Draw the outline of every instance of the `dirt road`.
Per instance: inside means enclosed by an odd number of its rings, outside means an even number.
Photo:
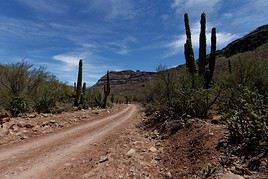
[[[28,142],[20,144],[21,143],[0,147],[0,178],[51,178],[54,176],[59,174],[53,173],[65,163],[75,157],[79,157],[83,152],[89,148],[94,149],[96,143],[107,136],[112,135],[114,131],[117,131],[127,126],[130,120],[138,114],[138,107],[135,105],[130,105],[116,114],[99,120],[91,121],[85,124],[77,126],[73,128],[30,140]]]

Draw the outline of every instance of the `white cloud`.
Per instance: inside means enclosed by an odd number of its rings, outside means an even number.
[[[55,60],[63,63],[62,69],[64,69],[64,71],[70,71],[78,65],[80,59],[85,59],[86,57],[86,55],[85,54],[81,54],[77,53],[78,54],[72,53],[63,53],[65,54],[60,54],[53,56],[54,61]]]
[[[69,7],[64,4],[59,1],[51,0],[16,0],[19,2],[39,12],[46,12],[59,14],[57,13],[63,13],[67,11],[68,11]],[[61,2],[63,2],[62,0]]]
[[[256,28],[261,25],[267,24],[268,20],[268,10],[267,12],[268,6],[268,1],[266,0],[245,0],[240,6],[235,8],[239,8],[239,10],[232,10],[234,9],[228,10],[225,14],[225,16],[220,20],[229,24],[229,27],[233,28],[235,31],[239,30],[240,32],[246,29],[248,29],[255,30],[251,28]],[[247,32],[242,32],[245,33],[249,33]]]
[[[133,1],[129,0],[95,0],[97,1],[92,1],[85,12],[94,12],[94,11],[104,15],[106,19],[118,19],[116,18],[125,19],[131,19],[135,17],[137,15],[134,6]]]
[[[212,12],[216,10],[218,5],[220,4],[222,0],[173,0],[173,2],[171,6],[174,10],[175,9],[178,14],[181,15],[187,12],[192,13],[190,14],[194,16],[199,15],[203,12],[207,12],[208,13]]]
[[[56,63],[47,64],[49,70],[52,71],[56,75],[60,77],[62,81],[68,81],[68,83],[72,84],[72,81],[75,81],[77,77],[77,73],[79,61],[81,59],[83,59],[83,70],[84,74],[83,79],[89,84],[87,85],[92,85],[109,70],[113,70],[120,69],[118,66],[112,65],[108,65],[110,64],[103,62],[108,60],[101,57],[96,55],[96,54],[89,52],[85,49],[81,48],[82,49],[77,49],[76,51],[63,53],[56,55],[51,58],[61,63],[58,64]]]
[[[185,34],[182,34],[177,37],[171,42],[165,45],[169,49],[168,52],[163,56],[166,57],[164,58],[173,56],[181,52],[183,52],[184,48],[184,45],[186,41],[186,37]],[[223,32],[219,31],[221,32],[217,32],[217,48],[219,49],[223,47],[229,43],[233,40],[237,38],[237,35],[227,32]],[[194,49],[199,48],[199,41],[200,29],[200,25],[198,21],[197,24],[196,22],[191,30],[192,34],[192,43]],[[213,28],[211,24],[207,24],[207,33],[206,32],[207,42],[207,46],[209,47],[211,43],[210,39],[211,35],[211,33],[208,29],[209,29]]]
[[[125,55],[129,53],[130,51],[131,53],[130,45],[137,42],[137,39],[135,37],[131,36],[127,36],[127,37],[122,39],[122,40],[119,41],[107,42],[100,46],[100,48],[104,48],[105,49],[113,52],[114,53],[121,55]]]

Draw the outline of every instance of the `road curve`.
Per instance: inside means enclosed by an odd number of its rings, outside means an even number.
[[[53,177],[53,171],[59,166],[70,160],[73,157],[79,156],[79,153],[90,147],[94,148],[94,143],[109,135],[115,130],[120,130],[120,127],[129,120],[137,115],[138,109],[136,105],[130,105],[118,113],[102,119],[89,122],[63,131],[39,138],[33,139],[26,143],[0,147],[0,178],[16,178],[20,179],[39,178],[48,178]]]

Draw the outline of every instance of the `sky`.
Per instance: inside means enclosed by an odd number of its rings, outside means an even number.
[[[112,71],[121,70],[135,70],[154,71],[159,64],[171,67],[184,63],[183,46],[185,42],[183,15],[186,11],[189,14],[194,48],[198,48],[200,14],[205,11],[207,15],[207,38],[209,43],[211,27],[217,27],[217,48],[221,49],[230,42],[267,23],[268,19],[268,0],[74,0],[0,0],[0,63],[14,63],[23,60],[35,65],[45,67],[50,72],[56,75],[58,79],[69,84],[73,84],[77,77],[77,67],[79,59],[84,59],[84,79],[89,85],[93,85],[108,70]]]

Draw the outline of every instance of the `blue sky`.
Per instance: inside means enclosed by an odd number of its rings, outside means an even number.
[[[199,25],[200,13],[207,12],[208,33],[213,26],[217,27],[218,35],[218,49],[222,48],[231,41],[268,22],[268,0],[262,0],[74,0],[0,0],[0,51],[1,63],[12,63],[24,59],[32,64],[44,66],[62,81],[72,84],[76,79],[78,62],[80,58],[84,59],[84,80],[89,84],[93,84],[108,70],[121,70],[128,69],[154,71],[159,64],[169,67],[184,63],[183,50],[183,45],[185,41],[183,17],[184,12],[189,12],[192,30],[194,48],[198,47]]]

